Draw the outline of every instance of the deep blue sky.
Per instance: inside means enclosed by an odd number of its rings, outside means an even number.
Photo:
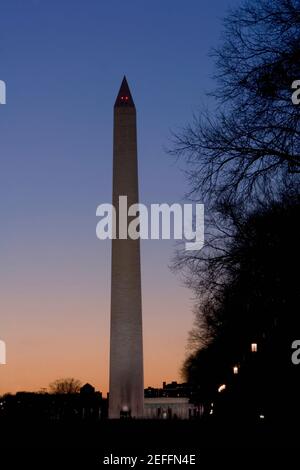
[[[170,136],[170,131],[186,124],[205,100],[205,92],[212,87],[213,62],[208,56],[209,49],[218,44],[221,31],[221,21],[230,3],[226,0],[195,1],[159,0],[146,1],[53,0],[2,0],[0,10],[0,78],[7,83],[7,104],[0,107],[0,212],[1,222],[0,245],[0,337],[6,340],[10,354],[2,382],[4,388],[43,386],[56,374],[76,375],[85,380],[95,381],[107,362],[107,345],[109,318],[109,280],[110,244],[96,240],[96,205],[111,201],[112,144],[112,116],[113,104],[124,73],[128,79],[138,112],[139,173],[141,202],[178,202],[183,197],[186,187],[183,174],[164,150]],[[180,281],[168,269],[174,248],[172,242],[143,242],[143,258],[144,314],[146,359],[153,369],[146,377],[151,381],[175,378],[184,356],[185,340],[192,321],[190,293],[180,286]],[[50,369],[49,375],[41,373],[34,380],[21,372],[25,364],[37,371]],[[87,371],[85,376],[78,368],[78,340],[86,352],[86,361],[80,366]],[[168,337],[172,346],[169,355],[164,348],[167,325],[172,325]],[[53,364],[60,360],[63,353],[66,357],[66,366],[55,369]],[[58,356],[50,356],[54,340]],[[105,388],[105,379],[100,379],[99,388]],[[67,347],[65,342],[66,334],[71,339]]]

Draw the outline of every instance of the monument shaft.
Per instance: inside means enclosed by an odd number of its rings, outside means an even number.
[[[142,323],[140,252],[140,240],[118,239],[119,201],[119,196],[127,196],[128,207],[133,204],[138,203],[138,175],[137,154],[136,111],[125,77],[124,77],[114,108],[113,167],[113,204],[116,210],[116,224],[117,238],[112,240],[111,293],[111,322],[110,355],[109,413],[109,418],[120,418],[121,412],[129,413],[131,417],[142,417],[144,405],[143,362]]]

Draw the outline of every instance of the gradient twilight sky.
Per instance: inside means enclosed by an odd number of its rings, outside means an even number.
[[[73,376],[106,392],[108,381],[110,287],[110,242],[97,240],[95,233],[97,219],[95,213],[98,204],[111,201],[112,165],[112,120],[113,104],[124,73],[128,79],[138,112],[138,130],[140,201],[147,204],[154,202],[180,202],[187,187],[181,170],[163,150],[169,143],[170,131],[186,124],[205,98],[205,93],[212,85],[213,62],[207,54],[219,41],[222,20],[231,0],[153,0],[149,1],[91,0],[2,0],[0,10],[0,78],[7,84],[7,104],[0,107],[0,211],[1,221],[0,244],[0,336],[7,344],[7,365],[0,367],[0,393],[19,390],[38,390],[57,378]],[[178,380],[180,367],[185,356],[187,334],[192,324],[192,295],[168,268],[174,252],[174,241],[142,241],[142,271],[145,369],[145,385],[159,386],[163,380]]]

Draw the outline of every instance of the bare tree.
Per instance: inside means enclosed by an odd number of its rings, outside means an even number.
[[[291,98],[293,81],[300,78],[300,0],[251,0],[231,12],[224,22],[223,45],[212,53],[216,61],[216,90],[212,93],[218,105],[213,112],[203,112],[179,134],[175,135],[174,146],[170,153],[186,158],[192,194],[210,201],[221,198],[234,201],[238,198],[254,198],[263,191],[274,194],[279,186],[298,180],[297,174],[300,169],[300,106],[293,105]]]
[[[82,383],[78,380],[74,378],[61,378],[63,379],[58,379],[53,382],[49,385],[50,392],[54,394],[67,394],[78,393],[80,390]]]
[[[199,264],[204,263],[208,271],[208,276],[204,269],[195,268],[194,276],[196,281],[194,288],[196,296],[195,319],[194,327],[190,334],[190,353],[183,367],[183,372],[186,378],[199,373],[204,358],[214,361],[213,355],[218,355],[218,362],[224,362],[228,365],[242,357],[248,344],[255,338],[279,356],[287,353],[295,331],[299,330],[300,321],[298,313],[294,306],[299,304],[299,295],[295,276],[299,263],[298,234],[295,228],[295,221],[299,218],[300,206],[300,197],[296,194],[261,207],[243,218],[236,218],[232,225],[233,235],[227,243],[224,257],[218,256],[210,260],[199,260]],[[212,278],[220,279],[220,272],[223,279],[216,288],[210,286]],[[214,351],[212,356],[209,351]]]

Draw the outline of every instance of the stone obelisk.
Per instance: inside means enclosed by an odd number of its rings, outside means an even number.
[[[123,232],[119,227],[119,196],[127,196],[127,206],[138,203],[138,176],[137,153],[136,110],[125,76],[114,104],[113,166],[113,204],[116,210],[116,238],[112,240],[111,291],[110,373],[109,394],[109,418],[117,419],[124,415],[138,418],[143,416],[144,406],[142,318],[140,253],[140,240],[125,238]]]

